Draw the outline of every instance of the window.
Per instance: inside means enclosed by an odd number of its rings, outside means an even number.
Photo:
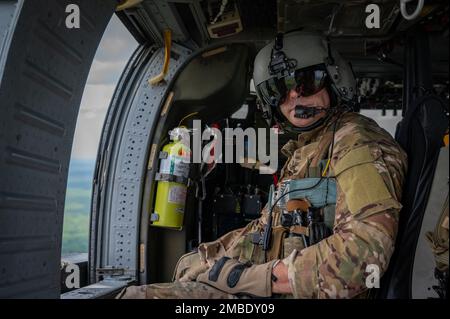
[[[95,56],[84,92],[78,117],[70,163],[67,190],[65,204],[62,251],[62,255],[77,253],[87,253],[89,244],[89,227],[92,181],[100,136],[106,113],[116,85],[126,64],[138,44],[114,14],[104,34]]]
[[[395,115],[394,110],[390,109],[386,110],[386,114],[383,114],[382,110],[376,109],[371,110],[369,109],[362,109],[360,113],[376,121],[378,125],[390,133],[394,138],[397,125],[402,118],[402,111],[399,109]]]

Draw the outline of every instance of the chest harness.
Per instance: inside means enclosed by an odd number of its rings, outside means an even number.
[[[283,253],[283,245],[286,238],[298,237],[302,243],[301,247],[307,247],[313,245],[330,236],[333,232],[337,191],[335,178],[329,176],[328,172],[334,146],[334,140],[338,118],[334,122],[331,144],[331,151],[329,151],[328,159],[321,160],[316,167],[308,167],[308,178],[286,179],[281,181],[276,191],[273,184],[270,188],[268,202],[268,214],[267,221],[262,232],[250,233],[250,241],[262,251],[257,260],[251,260],[256,263],[282,257]],[[274,211],[276,207],[279,212],[276,216],[276,226],[274,226]]]

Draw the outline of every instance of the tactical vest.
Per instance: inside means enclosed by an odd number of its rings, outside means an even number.
[[[264,252],[261,243],[262,229],[254,233],[247,234],[242,240],[239,260],[243,262],[249,261],[259,264],[275,259],[287,257],[294,249],[301,250],[308,246],[318,243],[332,234],[335,217],[336,195],[336,180],[332,177],[320,177],[328,160],[321,160],[316,167],[308,167],[307,178],[285,180],[281,181],[276,192],[270,191],[268,210],[270,210],[270,205],[280,198],[273,211],[273,224],[271,236],[270,248]]]

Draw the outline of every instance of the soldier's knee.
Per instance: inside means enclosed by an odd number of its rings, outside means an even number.
[[[125,288],[114,298],[119,299],[146,299],[147,297],[146,290],[146,286],[132,286]]]

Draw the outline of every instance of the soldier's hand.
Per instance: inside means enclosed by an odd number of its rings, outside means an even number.
[[[288,276],[288,267],[282,262],[284,261],[281,261],[275,265],[272,272],[273,274],[277,279],[273,282],[272,287],[272,291],[273,293],[282,294],[291,294],[292,292],[291,285],[290,287]]]
[[[272,294],[272,269],[277,260],[272,261],[264,264],[257,265],[253,265],[250,263],[243,264],[236,260],[228,257],[222,257],[206,272],[201,274],[197,277],[197,281],[205,283],[227,293],[234,294],[240,293],[258,297],[270,297]]]

